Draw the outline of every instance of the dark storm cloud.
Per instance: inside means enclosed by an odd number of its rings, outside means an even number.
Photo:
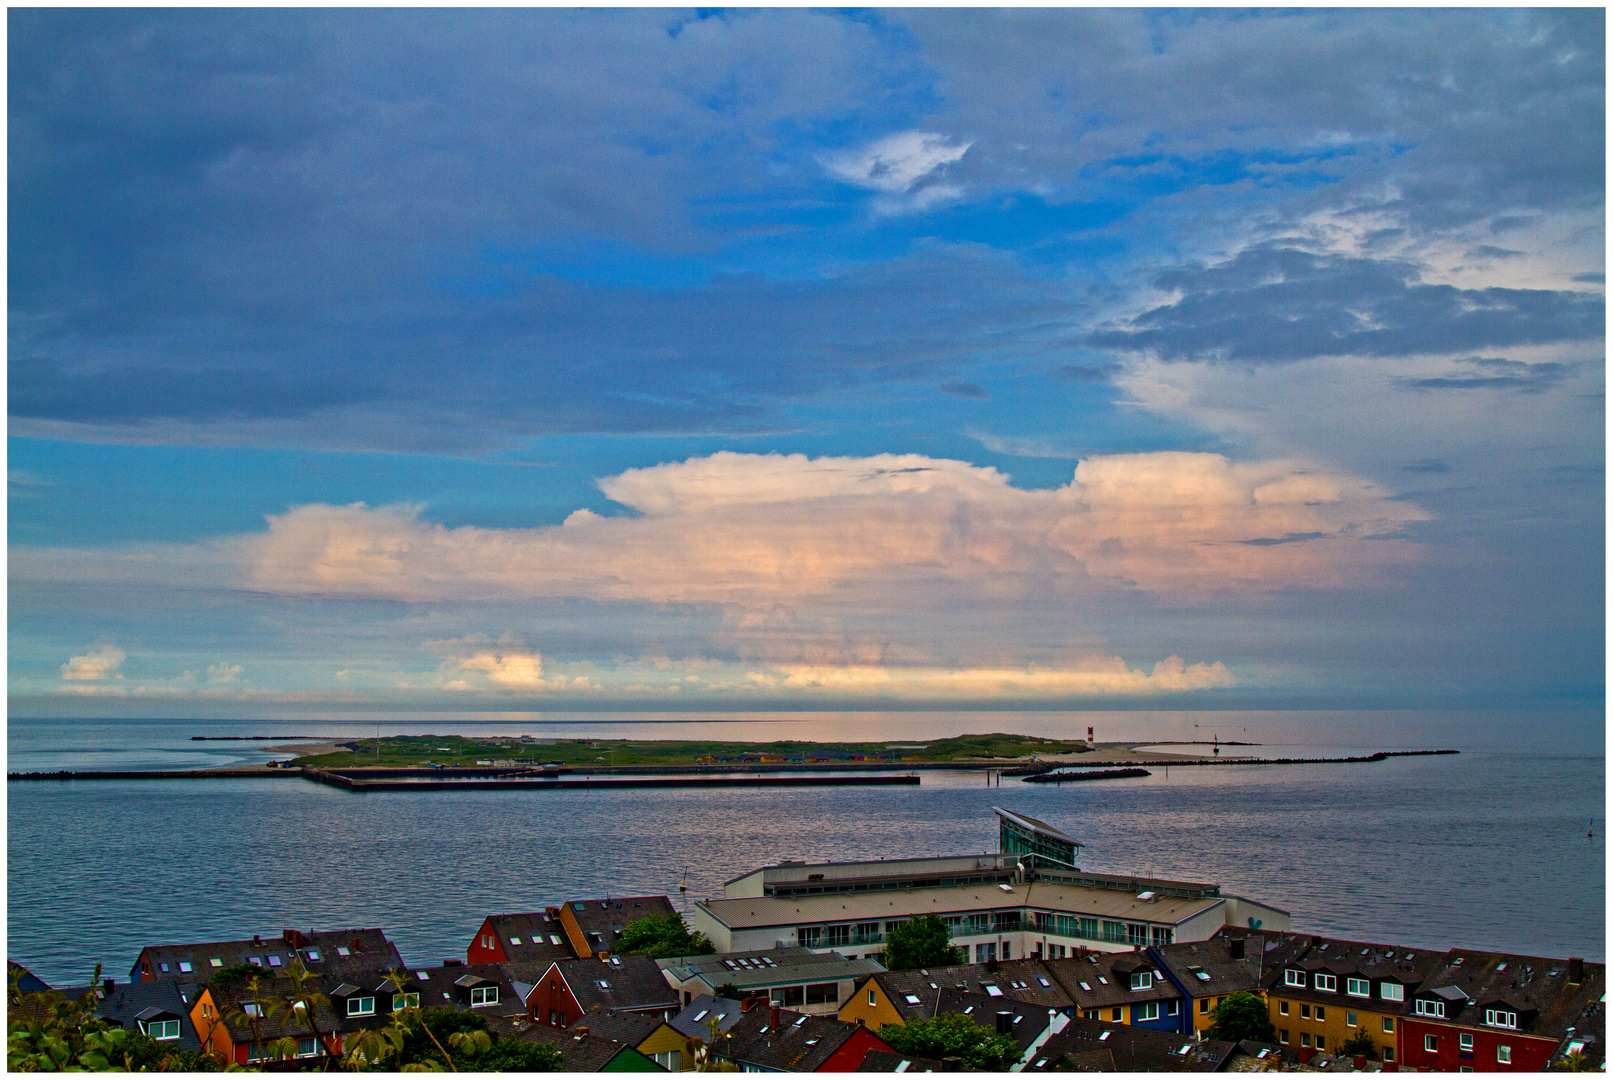
[[[1253,363],[1276,363],[1319,356],[1360,355],[1382,357],[1595,339],[1602,336],[1604,303],[1600,295],[1562,291],[1499,288],[1469,289],[1422,283],[1415,268],[1402,262],[1314,254],[1289,247],[1271,246],[1247,250],[1219,266],[1191,265],[1156,275],[1155,287],[1183,294],[1180,300],[1148,310],[1116,328],[1095,332],[1087,340],[1090,345],[1128,351],[1147,351],[1167,360],[1218,360]]]

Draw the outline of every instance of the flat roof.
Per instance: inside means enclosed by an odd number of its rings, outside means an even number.
[[[1008,820],[1028,830],[1042,833],[1060,841],[1074,845],[1078,843],[1074,838],[1044,822],[1026,815],[1018,814],[999,807],[994,806],[990,808],[1000,817]]]
[[[770,967],[757,967],[729,969],[723,968],[664,967],[662,972],[684,983],[698,978],[714,989],[730,982],[740,990],[752,987],[767,987],[799,983],[828,982],[859,978],[885,971],[884,967],[877,962],[863,958],[850,959],[834,954],[821,963],[788,963]]]
[[[1147,902],[1128,892],[1043,882],[1014,885],[971,885],[861,893],[840,893],[798,897],[763,897],[704,900],[696,904],[718,921],[732,929],[824,924],[833,922],[904,918],[922,914],[963,914],[1002,909],[1042,909],[1062,913],[1176,925],[1226,902],[1218,897],[1192,899],[1164,895]]]

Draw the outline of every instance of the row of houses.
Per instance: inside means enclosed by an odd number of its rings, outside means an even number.
[[[813,864],[790,860],[725,882],[722,896],[695,902],[685,919],[719,950],[714,954],[657,959],[617,951],[624,930],[640,919],[680,915],[666,896],[600,897],[483,918],[460,960],[411,967],[382,930],[296,931],[231,941],[143,947],[129,972],[130,981],[68,991],[95,994],[101,1016],[156,1039],[246,1065],[284,1054],[309,1059],[340,1055],[402,1010],[442,1007],[481,1016],[498,1036],[553,1046],[571,1071],[685,1071],[704,1058],[730,1061],[745,1071],[938,1071],[959,1064],[904,1059],[880,1035],[891,1028],[947,1014],[964,1017],[1016,1046],[1015,1070],[1215,1071],[1277,1063],[1308,1067],[1335,1065],[1346,1043],[1380,1069],[1538,1071],[1574,1055],[1602,1059],[1604,965],[1464,950],[1436,951],[1296,934],[1282,910],[1200,882],[1092,873],[1075,866],[1076,841],[1044,822],[998,808],[1002,851],[981,855]],[[888,972],[881,960],[891,932],[922,914],[947,923],[966,963],[915,971]],[[1272,1043],[1235,1045],[1207,1038],[1217,1005],[1240,991],[1262,999],[1273,1025]],[[284,1009],[299,978],[322,996],[312,1010]],[[37,989],[30,975],[14,967],[19,990]]]

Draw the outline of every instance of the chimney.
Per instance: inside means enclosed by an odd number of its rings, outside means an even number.
[[[1012,1030],[1013,1014],[1011,1011],[1000,1011],[996,1012],[996,1033],[1000,1036],[1010,1034]]]
[[[963,1063],[960,1056],[942,1057],[941,1062],[943,1066],[942,1072],[949,1073],[954,1073],[961,1072]]]
[[[1245,958],[1245,940],[1242,938],[1233,938],[1229,940],[1230,954],[1230,958],[1236,960],[1240,960]]]
[[[1572,984],[1578,984],[1584,982],[1584,962],[1583,958],[1570,958],[1568,962],[1568,982]]]
[[[103,982],[103,993],[109,996],[114,988],[115,980],[111,978],[106,978]]]
[[[998,961],[995,955],[995,953],[987,958],[986,967],[988,972],[996,973],[998,970]]]
[[[775,1003],[771,1008],[770,1032],[776,1034],[780,1023],[780,1007]]]
[[[262,943],[261,937],[259,934],[255,934],[253,939],[254,945],[261,945]]]
[[[586,1025],[580,1025],[574,1027],[571,1029],[577,1037],[584,1037],[588,1035],[589,1030]]]
[[[355,937],[352,942],[352,946],[351,947],[352,951],[356,953],[362,951],[361,939]]]

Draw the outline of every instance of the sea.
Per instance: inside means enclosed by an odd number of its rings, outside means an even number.
[[[8,770],[196,769],[284,758],[263,741],[194,741],[193,735],[369,738],[394,734],[523,735],[560,738],[902,740],[999,731],[1051,738],[1083,738],[1192,747],[1208,739],[1259,744],[1224,749],[1268,757],[1348,756],[1383,750],[1455,748],[1461,753],[1358,764],[1154,768],[1150,777],[1043,786],[966,771],[923,771],[919,787],[349,793],[298,779],[7,782],[7,955],[54,985],[85,985],[97,964],[122,981],[143,946],[234,939],[292,929],[382,927],[412,965],[462,957],[484,916],[609,895],[667,894],[682,909],[721,892],[723,881],[779,859],[846,860],[996,851],[996,805],[1043,819],[1079,839],[1084,869],[1205,881],[1290,912],[1294,929],[1369,942],[1606,959],[1605,726],[1600,710],[1476,712],[969,712],[400,715],[274,720],[8,720]]]

